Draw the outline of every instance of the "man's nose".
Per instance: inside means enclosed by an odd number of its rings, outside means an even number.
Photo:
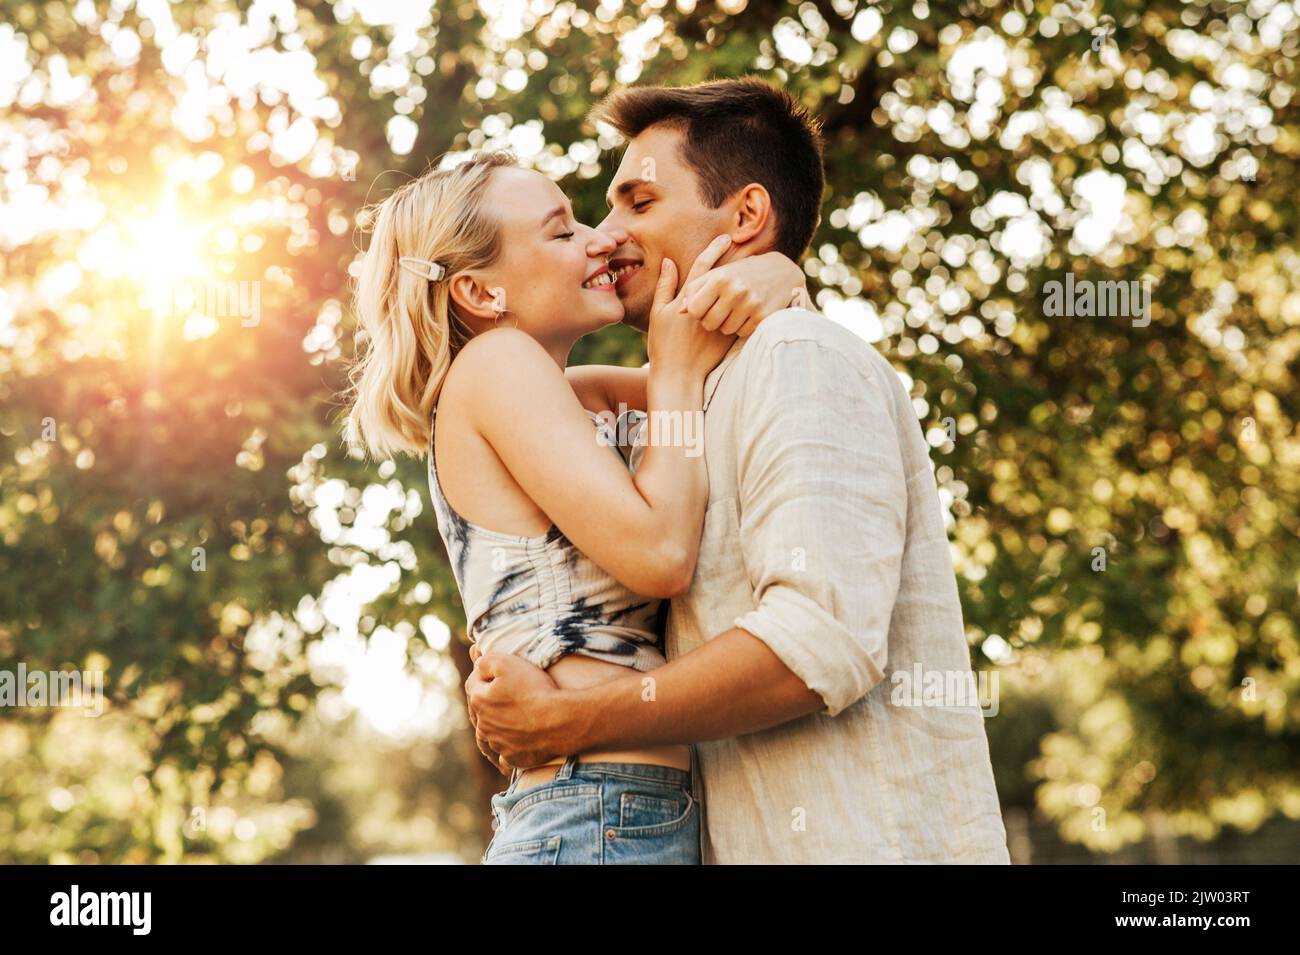
[[[587,254],[593,257],[609,255],[625,240],[618,239],[614,236],[598,230],[592,230],[587,245]]]
[[[616,218],[616,210],[611,210],[604,220],[595,227],[600,232],[610,236],[614,239],[617,245],[621,245],[627,242],[629,238],[627,231],[618,224]]]

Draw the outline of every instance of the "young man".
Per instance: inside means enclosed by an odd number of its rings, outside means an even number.
[[[948,685],[968,683],[970,668],[957,589],[927,447],[908,396],[887,360],[854,334],[810,311],[793,307],[769,317],[749,339],[738,341],[705,384],[705,444],[711,496],[691,591],[671,602],[665,667],[582,690],[560,691],[544,672],[513,656],[482,655],[465,687],[480,746],[509,766],[532,767],[554,756],[600,748],[696,743],[696,791],[705,803],[702,856],[706,863],[932,862],[1006,863],[1008,856],[981,713],[971,697],[936,706],[891,705],[891,672],[941,674]],[[775,249],[797,260],[816,228],[824,183],[817,125],[785,93],[747,78],[684,88],[632,88],[613,95],[595,110],[630,141],[608,194],[612,212],[602,226],[622,243],[611,259],[630,324],[645,328],[661,259],[670,256],[682,271],[716,234],[731,235],[730,260]]]

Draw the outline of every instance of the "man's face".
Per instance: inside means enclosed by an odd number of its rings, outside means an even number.
[[[607,194],[611,212],[597,228],[619,239],[620,245],[610,258],[610,267],[618,273],[616,288],[625,308],[625,323],[644,331],[648,328],[649,313],[663,258],[671,258],[677,266],[679,283],[685,276],[697,256],[713,238],[727,230],[727,203],[717,209],[709,208],[700,188],[697,176],[681,156],[682,133],[672,127],[652,126],[630,141]]]

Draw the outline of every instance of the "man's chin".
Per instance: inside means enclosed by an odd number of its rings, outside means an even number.
[[[627,312],[624,317],[622,323],[642,333],[648,333],[648,322],[646,316]]]
[[[648,331],[649,321],[650,301],[642,301],[640,296],[634,297],[621,298],[624,309],[624,316],[621,322],[644,333]]]

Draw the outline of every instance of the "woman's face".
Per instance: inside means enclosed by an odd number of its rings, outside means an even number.
[[[622,321],[624,312],[605,260],[617,245],[611,238],[575,220],[569,200],[550,178],[534,171],[510,167],[494,170],[487,200],[488,210],[501,225],[501,249],[497,261],[481,275],[505,311],[501,324],[520,328],[542,342],[573,340],[599,328]]]

